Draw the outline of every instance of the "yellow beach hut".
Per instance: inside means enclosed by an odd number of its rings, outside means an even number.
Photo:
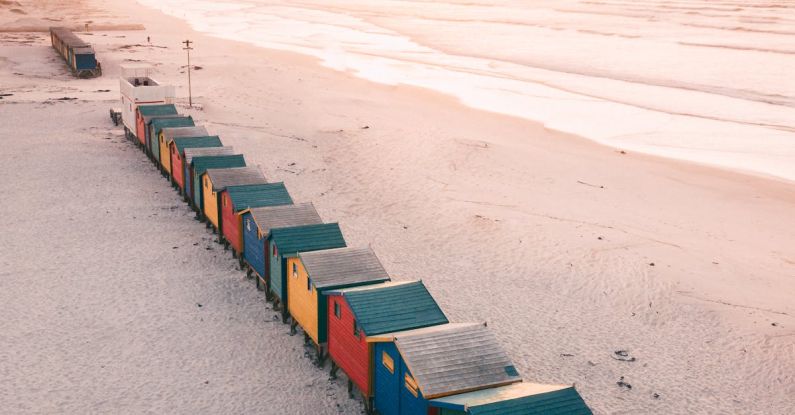
[[[219,217],[218,194],[229,186],[241,185],[260,184],[267,183],[266,179],[257,167],[237,167],[239,168],[209,169],[204,172],[201,177],[202,189],[202,210],[203,216],[208,222],[207,226],[213,226],[216,231],[219,229]]]

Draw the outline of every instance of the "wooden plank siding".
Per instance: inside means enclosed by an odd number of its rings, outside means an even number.
[[[288,309],[292,317],[303,329],[308,336],[313,340],[315,344],[320,344],[320,327],[318,319],[319,297],[319,293],[311,283],[308,274],[299,257],[287,258],[287,285]]]
[[[361,392],[366,396],[372,396],[370,373],[370,367],[372,363],[372,345],[366,342],[364,333],[361,333],[358,337],[354,335],[355,318],[351,309],[341,295],[329,295],[327,300],[328,332],[328,348],[330,357],[346,374]],[[339,308],[339,316],[335,311],[335,306]]]

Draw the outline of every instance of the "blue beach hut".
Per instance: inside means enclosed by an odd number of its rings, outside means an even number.
[[[375,408],[382,415],[427,414],[430,407],[429,400],[456,394],[517,383],[523,381],[513,364],[494,336],[483,324],[455,323],[377,336],[374,352],[375,360]]]

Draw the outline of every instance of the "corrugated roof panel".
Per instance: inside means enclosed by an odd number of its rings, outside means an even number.
[[[152,129],[156,137],[163,128],[174,127],[187,127],[194,126],[193,120],[191,116],[177,116],[179,117],[161,118],[156,118],[151,121]],[[158,140],[154,139],[151,141],[155,142]]]
[[[163,135],[167,142],[177,137],[194,137],[207,136],[208,133],[205,127],[201,126],[194,126],[192,127],[171,127],[163,129]]]
[[[206,147],[221,147],[222,143],[219,136],[191,136],[187,137],[175,137],[173,140],[178,152],[181,153],[185,148]]]
[[[480,405],[470,406],[469,413],[473,415],[591,415],[592,413],[582,398],[572,386],[567,388],[498,401]]]
[[[217,192],[223,190],[229,186],[255,184],[264,184],[268,182],[265,177],[257,167],[237,167],[235,168],[227,168],[219,169],[213,168],[206,170],[206,174],[209,176],[213,186],[213,190]]]
[[[270,230],[272,239],[276,244],[281,255],[292,255],[301,252],[306,252],[327,249],[340,248],[346,246],[345,240],[337,223],[321,224],[308,225],[286,228],[278,228]]]
[[[386,271],[373,251],[369,248],[339,248],[298,254],[303,264],[306,269],[310,279],[316,288],[320,289],[341,287],[359,283],[388,281],[390,278]]]
[[[260,231],[264,235],[268,235],[272,229],[283,228],[315,224],[321,224],[322,220],[312,203],[300,203],[300,204],[280,206],[252,208],[251,213]]]
[[[226,189],[234,207],[235,211],[239,211],[250,208],[254,208],[266,206],[288,205],[293,203],[292,199],[283,183],[277,183],[257,184],[249,185],[231,186]]]
[[[232,155],[234,154],[234,148],[231,146],[225,146],[223,147],[208,147],[188,148],[184,148],[185,160],[187,164],[191,163],[194,157],[209,156]]]
[[[359,325],[367,336],[372,336],[392,332],[409,330],[449,323],[446,317],[421,280],[420,281],[394,282],[336,291],[345,297]]]
[[[415,378],[425,398],[439,397],[459,392],[485,388],[522,381],[507,354],[490,331],[482,325],[448,325],[427,333],[413,334],[409,333],[396,336],[395,342],[412,374]]]
[[[204,173],[208,169],[214,168],[216,169],[221,168],[246,167],[244,156],[239,154],[234,154],[232,155],[204,156],[194,156],[191,162],[195,175],[199,176]]]
[[[178,112],[174,104],[158,104],[154,105],[140,105],[137,107],[140,114],[144,117],[148,116],[167,115],[177,115]]]

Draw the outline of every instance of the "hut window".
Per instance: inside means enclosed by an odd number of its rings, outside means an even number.
[[[251,232],[251,225],[250,227],[251,222],[250,219],[247,219],[246,222],[246,227],[247,231]]]
[[[337,319],[340,319],[341,317],[341,308],[339,303],[335,301],[334,306],[334,314]]]
[[[382,363],[385,368],[392,374],[394,374],[394,362],[393,360],[386,351],[382,351]]]
[[[405,386],[409,391],[411,393],[416,397],[418,397],[418,385],[417,385],[415,380],[408,374],[406,374],[404,378],[405,380]]]
[[[308,277],[307,279],[307,290],[311,292],[312,290],[311,280]]]
[[[292,264],[292,273],[293,277],[297,277],[298,276],[297,269],[297,265],[294,261]]]
[[[277,256],[277,247],[274,245],[272,249],[272,254],[274,257]]]
[[[353,323],[353,334],[356,338],[360,338],[360,329],[358,325],[356,320],[354,318]]]
[[[227,207],[227,197],[226,194],[223,198],[223,207]]]

